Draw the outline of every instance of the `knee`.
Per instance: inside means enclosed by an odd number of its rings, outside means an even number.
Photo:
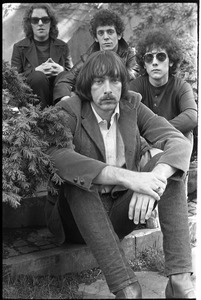
[[[37,85],[42,85],[46,83],[48,83],[48,79],[44,73],[39,71],[33,71],[28,77],[28,81],[30,84]]]
[[[150,149],[143,154],[141,158],[139,168],[140,166],[140,171],[142,171],[147,164],[152,158],[153,160],[153,158],[155,155],[157,159],[160,156],[156,156],[157,154],[162,153],[163,153],[163,151],[157,148],[152,148]]]

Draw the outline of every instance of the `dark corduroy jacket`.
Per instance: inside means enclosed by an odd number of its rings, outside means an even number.
[[[76,95],[69,99],[60,101],[56,104],[66,112],[66,119],[72,135],[71,141],[68,148],[53,148],[49,149],[48,153],[54,163],[59,175],[64,181],[64,196],[68,191],[68,184],[74,184],[82,190],[92,191],[96,187],[93,182],[96,176],[107,166],[104,143],[98,123],[91,107],[90,102],[80,100]],[[147,107],[141,103],[141,95],[134,92],[130,92],[130,96],[128,100],[121,99],[120,104],[120,116],[118,122],[125,149],[126,168],[135,171],[139,171],[140,155],[141,148],[140,135],[144,137],[151,143],[161,140],[164,152],[158,162],[167,164],[178,169],[174,176],[176,180],[180,180],[188,169],[191,150],[190,142],[164,118],[155,114]],[[46,215],[48,228],[58,239],[61,243],[65,241],[65,234],[58,208],[58,198],[51,197],[47,200],[46,209]]]

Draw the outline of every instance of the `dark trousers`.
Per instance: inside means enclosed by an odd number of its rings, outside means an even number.
[[[57,76],[48,78],[43,72],[39,71],[33,71],[27,78],[27,83],[29,84],[33,91],[33,93],[37,95],[40,101],[41,108],[43,109],[48,106],[53,105],[53,95],[54,87],[58,79],[59,79],[63,72],[62,72]]]
[[[113,202],[109,213],[107,213],[100,195],[97,191],[89,192],[81,189],[73,185],[67,185],[65,191],[65,198],[59,202],[59,210],[66,235],[68,240],[75,243],[86,243],[90,248],[100,267],[105,277],[111,292],[114,293],[134,282],[137,281],[136,275],[129,265],[125,257],[123,250],[121,246],[120,239],[134,230],[136,226],[132,221],[128,219],[128,209],[133,191],[128,190],[120,193],[116,199],[112,199],[108,194],[108,200]],[[165,257],[165,261],[166,275],[189,272],[192,272],[191,257],[191,251],[189,233],[187,204],[185,194],[184,181],[169,180],[166,189],[158,204],[159,217],[161,228],[163,235],[163,245]],[[144,168],[144,171],[151,171],[161,154],[158,154],[151,159]]]

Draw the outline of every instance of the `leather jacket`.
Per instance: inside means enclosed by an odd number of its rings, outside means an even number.
[[[11,66],[17,68],[18,73],[20,73],[27,77],[31,72],[35,70],[35,69],[39,64],[35,45],[33,40],[28,38],[25,38],[14,44],[13,49],[13,51],[11,61]],[[50,39],[50,57],[57,63],[64,67],[66,71],[68,71],[72,68],[73,64],[72,63],[72,59],[70,55],[68,44],[63,41],[59,39]]]
[[[55,86],[53,98],[54,103],[58,102],[62,97],[71,95],[71,91],[73,91],[75,86],[76,79],[82,66],[89,56],[93,53],[100,50],[100,47],[98,42],[94,42],[89,48],[85,54],[81,55],[81,59],[77,62],[69,72],[65,72],[60,78],[57,82]],[[122,38],[119,40],[117,54],[121,57],[128,70],[130,77],[130,79],[135,79],[137,76],[139,68],[135,60],[135,52],[133,48],[128,46],[127,42]]]

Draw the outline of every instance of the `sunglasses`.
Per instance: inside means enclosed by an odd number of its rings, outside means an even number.
[[[38,24],[40,20],[41,20],[43,24],[48,24],[50,22],[50,18],[48,17],[43,17],[39,18],[37,17],[34,17],[30,18],[30,20],[31,24],[35,24],[34,25]]]
[[[167,54],[165,52],[149,53],[149,52],[145,54],[144,57],[144,61],[147,63],[152,63],[154,58],[154,54],[155,55],[157,60],[161,62],[165,61],[167,57]]]

